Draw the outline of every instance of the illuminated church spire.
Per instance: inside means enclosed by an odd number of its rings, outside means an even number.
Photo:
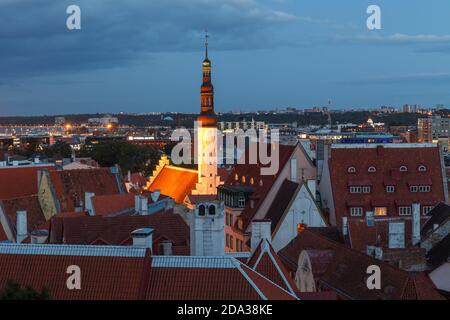
[[[211,77],[211,62],[208,56],[209,36],[206,31],[205,38],[205,58],[202,64],[203,81],[201,88],[201,114],[206,116],[206,115],[211,117],[211,119],[205,119],[205,125],[211,121],[215,122],[214,121],[215,117],[214,110],[214,88],[212,84]]]

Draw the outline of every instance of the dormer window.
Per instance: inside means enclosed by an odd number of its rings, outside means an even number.
[[[239,179],[239,177],[237,173],[235,175],[235,181],[238,181]]]
[[[250,179],[250,184],[253,185],[254,183],[254,179],[252,176]]]
[[[244,176],[242,176],[242,183],[246,183],[246,177]]]
[[[399,170],[401,171],[399,172],[407,172],[408,170],[406,166],[401,166]]]
[[[356,173],[356,168],[352,166],[351,166],[347,169],[348,171],[348,173]]]
[[[419,165],[418,171],[421,172],[426,172],[427,170],[426,166],[422,165],[420,167]]]
[[[368,172],[371,173],[375,173],[376,172],[376,168],[374,166],[370,166],[368,169]]]

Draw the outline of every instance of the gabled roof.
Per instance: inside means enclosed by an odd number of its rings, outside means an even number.
[[[186,224],[181,216],[169,211],[146,215],[120,216],[89,216],[62,218],[55,216],[51,221],[49,242],[55,244],[61,244],[88,245],[99,241],[100,238],[102,242],[111,245],[127,245],[132,243],[131,232],[139,228],[150,227],[154,229],[153,238],[154,242],[162,238],[172,241],[174,247],[180,247],[184,248],[189,246],[189,228]],[[185,252],[188,250],[183,250],[180,252]]]
[[[0,205],[5,213],[7,218],[14,237],[15,237],[16,233],[16,215],[17,211],[27,211],[27,228],[29,233],[37,228],[46,222],[46,218],[41,208],[37,195],[32,195],[19,198],[1,200]]]
[[[245,186],[254,188],[254,191],[250,197],[255,202],[253,207],[248,203],[238,219],[243,221],[244,231],[250,223],[256,213],[274,184],[278,176],[278,174],[285,166],[293,154],[298,145],[293,146],[287,145],[279,145],[279,171],[274,175],[261,175],[261,168],[268,166],[260,163],[256,164],[238,164],[234,167],[232,172],[228,177],[224,184],[225,187],[230,187]],[[241,179],[244,175],[246,177],[245,182]],[[253,177],[253,184],[251,183]],[[246,159],[248,162],[248,157]]]
[[[364,211],[372,210],[374,206],[387,206],[388,216],[398,216],[398,206],[409,206],[414,202],[418,202],[425,206],[433,206],[445,200],[444,193],[439,149],[436,145],[426,144],[394,144],[372,145],[339,145],[332,145],[328,162],[336,216],[336,225],[341,226],[343,216],[348,216],[349,207],[354,206],[362,207]],[[430,183],[425,181],[431,181],[432,192],[410,192],[410,183]],[[350,194],[349,189],[350,184],[366,185],[370,184],[372,188],[370,193]],[[395,185],[395,192],[386,192],[386,185]],[[357,172],[353,173],[348,172],[349,167],[354,167]],[[353,205],[349,202],[354,201],[355,197],[360,203]],[[419,171],[419,166],[425,166],[427,171]],[[369,167],[374,167],[376,172],[369,172]],[[408,170],[404,172],[400,171],[402,166]]]
[[[38,194],[38,188],[37,171],[45,169],[49,170],[53,170],[56,168],[53,166],[27,166],[25,167],[12,167],[0,168],[0,199],[7,199],[16,198],[34,195]]]
[[[70,211],[74,211],[76,205],[84,201],[85,192],[91,192],[98,196],[103,195],[119,194],[123,188],[118,184],[123,184],[123,181],[118,181],[116,174],[112,173],[110,168],[94,168],[96,169],[63,170],[50,172],[53,185],[61,207],[61,212]]]
[[[442,296],[434,290],[433,286],[422,281],[416,281],[411,274],[384,262],[373,258],[365,254],[328,239],[322,236],[312,228],[307,228],[278,253],[280,257],[290,269],[292,272],[296,272],[298,260],[301,252],[305,250],[333,250],[333,258],[328,264],[327,270],[323,274],[318,280],[322,287],[335,291],[342,297],[348,299],[378,300],[379,299],[410,299],[415,297],[419,297],[423,299],[442,299]],[[381,281],[381,290],[369,290],[366,284],[367,272],[366,274],[367,266],[375,265],[379,266],[382,274]]]
[[[272,233],[273,233],[281,219],[285,213],[294,198],[298,192],[300,188],[299,184],[286,179],[282,184],[270,207],[266,214],[265,218],[270,219],[272,223],[271,226]]]
[[[246,264],[251,268],[272,281],[287,291],[295,295],[295,291],[298,289],[295,283],[284,266],[277,254],[270,243],[267,239],[263,239],[248,260]]]
[[[198,171],[178,167],[170,166],[165,165],[161,170],[152,183],[148,189],[152,191],[160,190],[161,193],[170,197],[175,200],[175,203],[182,204],[187,195],[191,193],[196,187],[198,180]]]
[[[147,290],[147,299],[154,300],[182,300],[186,299],[195,300],[291,300],[296,298],[266,278],[232,257],[227,256],[217,257],[180,257],[154,256],[152,262],[152,269]]]

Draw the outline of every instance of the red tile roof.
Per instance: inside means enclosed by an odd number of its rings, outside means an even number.
[[[198,171],[192,170],[171,166],[164,166],[161,171],[149,187],[150,191],[160,190],[161,193],[170,197],[180,204],[184,201],[185,197],[192,192],[195,188],[198,181]]]
[[[116,194],[114,195],[106,195],[96,196],[92,197],[92,201],[95,214],[96,215],[104,216],[112,214],[121,212],[127,210],[135,208],[135,203],[134,194]]]
[[[6,215],[14,237],[16,236],[16,215],[17,211],[22,211],[22,210],[27,212],[27,227],[29,233],[34,230],[38,228],[46,222],[46,219],[40,205],[37,194],[33,196],[27,196],[19,198],[1,200],[0,205]]]
[[[438,147],[396,146],[361,147],[360,145],[342,147],[336,146],[331,146],[331,156],[328,161],[330,172],[337,226],[341,227],[342,217],[349,216],[349,207],[353,202],[355,198],[362,203],[357,206],[363,206],[364,211],[373,210],[373,206],[387,206],[388,216],[398,216],[398,207],[395,201],[401,201],[410,205],[414,202],[419,202],[424,205],[434,205],[444,200],[443,182],[441,169],[441,165]],[[350,194],[348,186],[358,180],[358,184],[364,183],[372,186],[371,193]],[[410,192],[409,186],[411,182],[419,184],[432,183],[432,192]],[[386,192],[386,181],[395,181],[395,192]],[[348,173],[349,166],[356,168],[356,173]],[[426,172],[421,172],[417,169],[423,164],[426,168]],[[399,167],[407,166],[407,172],[400,172]],[[368,168],[372,166],[376,168],[376,172],[368,172]]]
[[[68,170],[56,171],[51,172],[51,177],[54,188],[61,207],[61,212],[70,211],[74,211],[76,205],[84,201],[85,192],[91,192],[96,194],[94,195],[104,195],[119,194],[121,191],[116,179],[116,175],[111,172],[110,168],[96,168],[94,169]],[[119,183],[123,183],[121,180]]]
[[[401,270],[382,261],[373,258],[365,254],[328,239],[324,237],[313,228],[307,228],[302,232],[284,248],[278,254],[292,272],[296,273],[298,260],[300,253],[304,250],[333,250],[333,258],[328,264],[327,270],[320,276],[318,281],[321,287],[330,290],[336,291],[341,298],[350,299],[360,299],[367,300],[376,299],[410,299],[412,296],[410,292],[412,289],[416,296],[425,299],[442,299],[441,295],[431,287],[425,284],[415,285],[410,289],[406,288],[412,276],[410,273]],[[366,283],[367,274],[366,271],[369,265],[376,265],[380,267],[382,276],[381,279],[382,290],[368,290]]]
[[[265,239],[263,239],[253,253],[246,264],[251,268],[272,281],[273,282],[287,291],[295,294],[297,287],[295,283],[291,277],[275,251],[270,243]]]
[[[49,170],[54,170],[54,166],[29,166],[25,167],[14,167],[0,168],[0,199],[5,199],[16,198],[34,195],[38,194],[38,188],[37,171],[46,169]]]
[[[181,216],[170,212],[161,212],[150,215],[118,216],[113,217],[101,216],[94,216],[61,218],[57,215],[51,221],[49,242],[55,244],[60,244],[87,245],[101,242],[108,245],[132,245],[131,232],[139,228],[150,227],[154,229],[153,237],[154,247],[154,253],[157,254],[159,249],[157,244],[163,240],[168,240],[172,241],[174,251],[181,253],[189,253],[189,228]]]

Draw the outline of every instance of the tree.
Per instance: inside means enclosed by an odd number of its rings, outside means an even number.
[[[44,154],[48,157],[60,156],[64,158],[70,158],[72,154],[72,149],[71,147],[68,143],[59,141],[57,142],[51,146],[44,149]]]
[[[43,288],[40,292],[29,286],[22,287],[20,284],[11,280],[7,282],[7,283],[3,291],[0,291],[0,300],[49,300],[50,296],[49,292],[47,288]]]
[[[136,145],[130,143],[126,141],[106,141],[95,145],[84,146],[80,152],[80,156],[87,156],[92,158],[102,166],[113,166],[117,164],[121,167],[122,172],[141,172],[145,175],[150,175],[152,172],[160,156],[158,150],[153,147]]]

